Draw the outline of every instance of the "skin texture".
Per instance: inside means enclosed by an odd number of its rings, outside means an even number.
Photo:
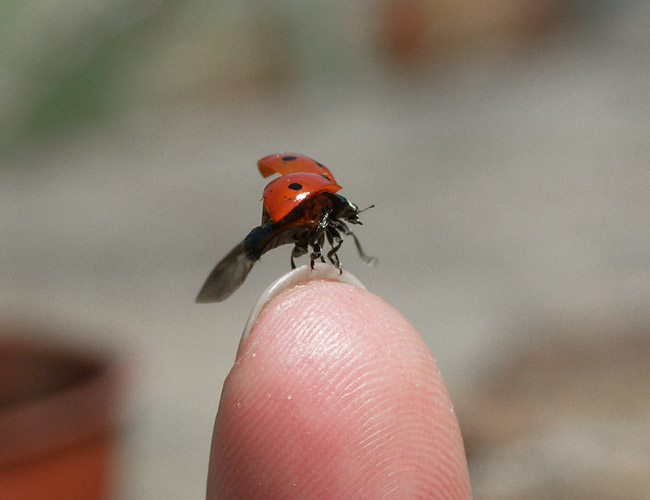
[[[215,423],[208,476],[207,499],[293,499],[471,499],[465,455],[457,420],[436,363],[420,336],[401,314],[377,296],[350,284],[317,279],[284,291],[264,306],[225,383]]]

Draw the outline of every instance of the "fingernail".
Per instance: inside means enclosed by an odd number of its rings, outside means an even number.
[[[248,319],[241,337],[237,353],[238,357],[247,340],[252,329],[257,320],[260,313],[265,304],[283,292],[299,284],[303,284],[309,281],[316,280],[333,280],[354,285],[366,290],[363,284],[353,275],[346,271],[340,272],[338,268],[330,264],[322,263],[315,263],[313,271],[309,265],[304,265],[292,270],[279,278],[268,287],[262,294],[253,308],[251,313]]]

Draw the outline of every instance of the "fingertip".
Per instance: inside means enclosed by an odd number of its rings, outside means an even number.
[[[275,293],[262,305],[247,340],[241,345],[238,359],[225,384],[214,433],[210,464],[208,498],[471,498],[463,446],[453,409],[434,359],[417,332],[401,314],[377,296],[356,285],[326,278],[297,282]]]
[[[310,281],[325,280],[351,284],[365,290],[363,284],[353,275],[349,272],[340,270],[333,265],[321,263],[316,263],[313,268],[306,265],[301,266],[283,275],[275,281],[263,292],[254,306],[244,328],[240,341],[238,349],[238,356],[249,336],[253,327],[256,323],[260,313],[267,303],[285,291],[293,287],[304,284]]]

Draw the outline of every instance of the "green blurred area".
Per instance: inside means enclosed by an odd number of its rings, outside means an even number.
[[[589,18],[589,13],[610,11],[614,2],[559,2],[551,0],[511,0],[486,15],[493,6],[490,2],[482,9],[473,3],[420,0],[394,0],[315,2],[303,4],[289,0],[268,3],[261,0],[204,2],[192,0],[71,0],[19,2],[0,1],[0,130],[0,148],[26,148],[35,140],[116,117],[137,107],[197,99],[210,108],[223,99],[242,98],[250,91],[336,85],[370,71],[394,72],[396,61],[401,69],[429,69],[467,52],[466,46],[483,45],[486,38],[509,37],[510,43],[529,37],[531,33],[552,31],[565,17]]]
[[[137,2],[66,0],[55,3],[43,1],[20,4],[0,2],[2,25],[0,65],[0,102],[4,110],[0,122],[3,131],[0,147],[23,148],[36,139],[111,118],[138,105],[160,104],[208,91],[217,96],[220,86],[232,85],[239,78],[255,79],[256,75],[240,75],[241,71],[254,73],[257,69],[241,65],[251,65],[245,32],[256,31],[258,12],[250,3],[223,2],[145,1]],[[267,49],[260,57],[270,56]],[[262,46],[254,36],[257,48]],[[241,30],[239,35],[233,35],[234,30]]]
[[[56,7],[47,2],[24,2],[21,7],[6,8],[12,2],[3,2],[2,67],[4,82],[0,99],[9,110],[2,118],[4,132],[1,145],[7,147],[25,147],[33,139],[104,118],[117,105],[124,83],[116,81],[125,51],[137,35],[137,29],[145,22],[121,26],[110,22],[111,9],[93,11],[91,2],[59,2]]]

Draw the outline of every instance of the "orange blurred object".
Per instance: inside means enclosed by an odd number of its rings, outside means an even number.
[[[0,341],[0,498],[15,500],[95,500],[109,498],[113,447],[114,410],[118,385],[118,371],[114,363],[103,357],[47,344],[6,339]],[[32,338],[43,333],[32,329],[11,327],[0,329],[13,337]]]
[[[409,63],[426,59],[436,60],[444,56],[450,57],[463,52],[481,50],[486,47],[501,48],[513,46],[554,29],[564,16],[564,3],[557,0],[450,0],[442,2],[431,0],[384,0],[379,17],[381,42],[387,55],[396,61]]]

